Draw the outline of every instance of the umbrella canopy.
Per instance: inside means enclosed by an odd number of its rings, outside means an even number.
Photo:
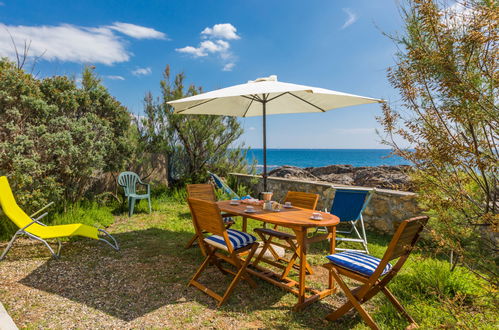
[[[333,109],[357,105],[383,102],[383,100],[334,91],[326,89],[276,81],[276,75],[265,78],[260,78],[247,83],[233,86],[168,102],[174,109],[175,114],[194,114],[236,116],[242,117],[263,116],[263,150],[264,166],[263,170],[264,190],[267,190],[266,147],[266,115],[273,114],[324,112]]]
[[[202,114],[236,116],[243,117],[262,116],[262,103],[267,103],[266,114],[304,113],[309,112],[323,112],[338,108],[371,103],[382,102],[382,100],[313,87],[276,81],[277,76],[271,76],[267,78],[260,78],[254,81],[217,90],[169,102],[174,108],[175,113],[190,114]]]

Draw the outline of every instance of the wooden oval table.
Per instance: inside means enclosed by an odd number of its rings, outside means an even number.
[[[245,218],[249,218],[284,227],[289,228],[295,233],[297,243],[299,247],[299,277],[298,282],[289,278],[281,279],[279,275],[270,270],[260,266],[253,266],[248,269],[248,272],[284,289],[293,293],[298,296],[298,303],[293,307],[296,311],[335,292],[335,289],[332,276],[329,274],[328,289],[320,291],[306,286],[306,270],[305,263],[307,252],[307,245],[311,243],[323,240],[330,239],[330,253],[335,253],[336,231],[336,226],[339,222],[339,218],[329,213],[320,212],[323,218],[322,220],[312,220],[311,217],[315,211],[296,207],[287,208],[283,208],[278,212],[263,210],[261,206],[253,206],[256,212],[252,213],[245,212],[247,204],[231,205],[229,201],[219,201],[217,203],[221,211],[233,214]],[[329,230],[327,234],[316,235],[312,237],[307,237],[307,230],[318,227],[325,227]],[[308,292],[312,293],[307,295]]]

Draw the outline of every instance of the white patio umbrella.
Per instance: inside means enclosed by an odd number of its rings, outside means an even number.
[[[277,81],[277,77],[273,75],[266,78],[260,78],[246,83],[212,91],[168,102],[173,107],[176,114],[193,114],[216,115],[246,117],[263,116],[263,174],[264,190],[267,190],[266,129],[266,115],[275,114],[319,112],[325,112],[333,109],[364,104],[385,102],[382,100],[339,92],[326,89],[281,82]]]

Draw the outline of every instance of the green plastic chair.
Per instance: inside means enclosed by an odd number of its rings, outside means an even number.
[[[149,209],[149,213],[151,213],[150,187],[150,185],[141,181],[139,176],[133,172],[121,172],[118,177],[118,183],[124,190],[124,194],[128,201],[129,213],[130,218],[133,214],[136,200],[148,199]],[[139,184],[147,187],[147,194],[136,194],[136,188],[137,184]]]

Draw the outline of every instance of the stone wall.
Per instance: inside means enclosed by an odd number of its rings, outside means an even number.
[[[415,193],[383,189],[376,189],[370,203],[364,213],[365,226],[370,230],[384,233],[393,234],[399,223],[405,219],[415,216],[420,215],[421,211],[417,205]],[[310,181],[272,177],[268,177],[267,182],[268,190],[274,193],[273,199],[279,201],[283,199],[289,190],[317,193],[321,196],[317,208],[321,210],[329,206],[334,197],[335,187],[353,187],[335,184],[321,183]],[[229,174],[236,178],[237,183],[249,187],[254,196],[263,191],[263,182],[261,176],[235,173]]]

